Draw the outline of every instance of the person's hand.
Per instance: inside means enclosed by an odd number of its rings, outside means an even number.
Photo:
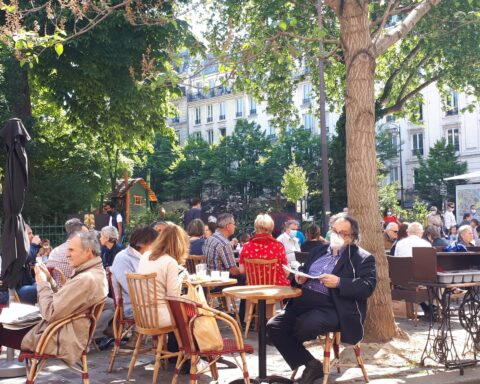
[[[298,284],[302,285],[303,284],[307,281],[308,278],[303,276],[297,275],[295,275],[295,280]]]
[[[50,282],[51,278],[51,276],[47,268],[44,264],[36,264],[34,269],[35,271],[35,279],[37,283],[44,282]]]
[[[41,238],[37,235],[35,235],[32,239],[31,243],[33,243],[39,245],[41,242]]]
[[[340,280],[341,279],[337,276],[332,274],[322,274],[319,279],[323,284],[325,286],[328,288],[335,288],[337,287]]]

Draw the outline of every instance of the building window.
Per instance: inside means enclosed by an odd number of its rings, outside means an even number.
[[[243,98],[239,98],[237,99],[236,100],[236,117],[242,117],[244,113],[244,111]]]
[[[417,190],[416,182],[418,179],[418,169],[414,169],[413,172],[413,184],[414,190]]]
[[[449,116],[454,115],[458,115],[458,93],[453,91],[448,95],[447,102],[447,110],[446,115]]]
[[[303,114],[302,118],[303,122],[303,128],[306,130],[310,130],[311,132],[314,128],[314,118],[313,114]]]
[[[390,170],[390,182],[394,182],[399,181],[399,168],[397,167],[395,167]]]
[[[420,133],[416,134],[412,134],[412,156],[416,156],[418,155],[423,156],[424,154],[423,134],[424,133]]]
[[[201,107],[196,107],[195,110],[195,123],[196,125],[201,124]]]
[[[250,115],[255,115],[257,112],[257,108],[255,100],[250,96],[249,99],[250,111]]]
[[[134,205],[137,206],[142,206],[142,196],[138,195],[134,195]]]
[[[387,115],[386,117],[386,121],[387,123],[392,122],[396,121],[395,120],[395,116],[393,115]]]
[[[207,123],[213,122],[213,106],[214,105],[211,104],[207,105]]]
[[[196,88],[197,96],[200,97],[203,95],[203,83],[201,82],[196,82]]]
[[[193,137],[196,139],[202,139],[202,135],[201,132],[195,132],[194,134],[193,132]]]
[[[447,132],[447,143],[453,145],[453,146],[455,149],[455,151],[459,151],[460,150],[459,141],[459,129],[457,128],[453,128],[455,129],[448,129]]]
[[[209,85],[209,92],[208,90],[210,97],[216,96],[215,95],[215,81],[214,79],[210,79],[208,83]]]
[[[207,131],[208,137],[207,136],[208,142],[208,144],[213,144],[214,139],[214,135],[213,130],[209,130]]]
[[[225,120],[226,117],[225,102],[220,102],[219,105],[219,120]]]
[[[219,131],[221,136],[224,137],[226,136],[226,128],[220,128]]]
[[[303,104],[309,104],[311,100],[311,83],[308,83],[303,85]]]
[[[269,120],[268,125],[268,138],[272,140],[276,138],[276,133],[275,128],[271,122]]]
[[[178,114],[170,120],[172,121],[170,122],[175,123],[179,123],[180,121],[180,116]]]

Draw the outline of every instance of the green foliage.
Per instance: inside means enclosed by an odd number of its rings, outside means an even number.
[[[440,194],[440,186],[443,182],[444,178],[465,173],[467,172],[467,162],[460,162],[454,148],[451,144],[447,144],[445,138],[436,142],[430,150],[427,158],[418,157],[419,165],[417,169],[417,176],[415,180],[415,187],[418,191],[421,198],[436,206],[442,206],[442,197]],[[453,201],[455,196],[455,185],[464,183],[461,179],[456,181],[450,181],[446,182],[447,188],[447,195],[445,198],[449,201]]]
[[[384,211],[388,208],[392,209],[393,212],[398,216],[403,217],[401,208],[398,201],[397,194],[400,187],[398,182],[394,182],[379,187],[379,193],[378,191],[379,199],[379,204],[380,214],[383,216]]]
[[[426,226],[428,212],[428,204],[424,202],[417,198],[416,198],[413,205],[412,209],[406,210],[402,210],[401,217],[402,221],[411,222],[418,222],[425,226]]]
[[[308,187],[306,181],[306,174],[302,167],[296,165],[295,160],[293,160],[289,167],[285,171],[282,182],[282,187],[281,191],[289,202],[295,203],[302,198],[308,193]]]

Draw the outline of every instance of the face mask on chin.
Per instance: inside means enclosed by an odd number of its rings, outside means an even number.
[[[339,249],[343,247],[345,244],[345,240],[339,235],[335,233],[332,233],[330,237],[330,246],[335,249]]]

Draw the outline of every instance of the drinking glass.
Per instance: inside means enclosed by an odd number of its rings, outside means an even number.
[[[203,263],[201,263],[196,265],[196,274],[199,276],[206,276],[207,274],[207,264]]]

